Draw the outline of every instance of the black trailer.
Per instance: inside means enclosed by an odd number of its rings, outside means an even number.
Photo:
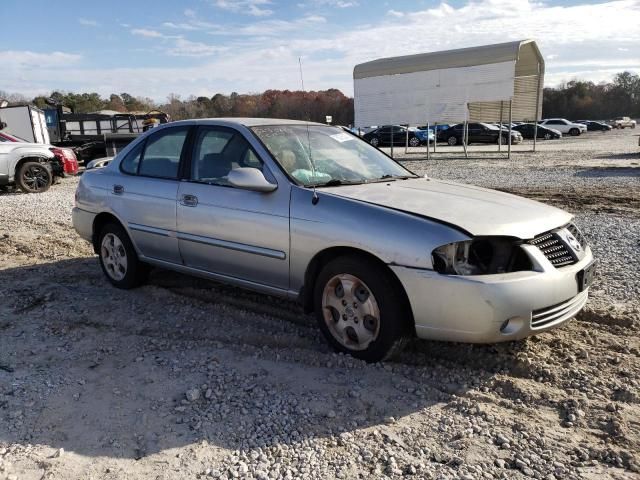
[[[142,133],[160,124],[169,122],[170,118],[166,113],[158,111],[152,111],[145,114],[132,114],[128,113],[116,114],[89,113],[85,114],[71,112],[68,108],[59,105],[53,108],[45,109],[45,117],[52,144],[65,147],[70,147],[74,149],[79,160],[86,164],[93,159],[114,155]]]

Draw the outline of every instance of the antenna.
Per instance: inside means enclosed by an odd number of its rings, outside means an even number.
[[[312,175],[315,180],[316,174],[315,164],[313,159],[311,146],[310,139],[310,130],[309,128],[310,114],[307,103],[307,137],[309,154],[309,158],[312,170]],[[301,84],[303,93],[307,94],[304,85],[303,73],[302,66],[301,57],[299,57],[299,67]],[[313,185],[313,189],[312,204],[315,205],[319,202],[319,198],[316,191],[316,185],[314,181]]]

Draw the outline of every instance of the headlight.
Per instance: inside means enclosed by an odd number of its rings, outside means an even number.
[[[526,270],[532,270],[531,262],[518,241],[507,237],[480,237],[476,239],[442,245],[432,251],[432,261],[434,270],[441,274],[458,275],[477,275],[501,273]]]

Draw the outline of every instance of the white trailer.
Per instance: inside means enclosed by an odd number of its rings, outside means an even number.
[[[0,108],[0,124],[6,124],[2,131],[20,137],[31,143],[50,144],[50,139],[43,110],[33,106],[27,105],[12,106]]]

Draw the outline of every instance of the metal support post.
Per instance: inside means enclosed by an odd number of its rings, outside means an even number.
[[[463,127],[463,146],[465,157],[466,158],[468,158],[467,144],[468,138],[468,120],[465,120]]]
[[[408,154],[408,150],[409,134],[409,124],[406,125],[406,130],[405,147],[405,154]]]
[[[428,120],[426,125],[427,127],[427,161],[431,160],[430,159],[430,151],[429,132],[429,123]]]
[[[539,109],[540,97],[540,86],[541,78],[540,69],[540,65],[538,62],[538,76],[537,85],[536,100],[536,104],[534,124],[533,152],[536,152],[538,123],[540,113]]]
[[[512,104],[513,100],[510,100],[509,109],[509,128],[508,149],[508,159],[510,159],[511,152],[512,136],[511,137],[512,129]]]
[[[434,125],[434,137],[433,152],[436,153],[437,137],[438,132],[437,129],[437,122],[435,122]]]
[[[501,101],[500,104],[500,110],[499,129],[500,127],[498,144],[499,146],[498,151],[501,152],[502,138],[503,118],[503,101]]]

